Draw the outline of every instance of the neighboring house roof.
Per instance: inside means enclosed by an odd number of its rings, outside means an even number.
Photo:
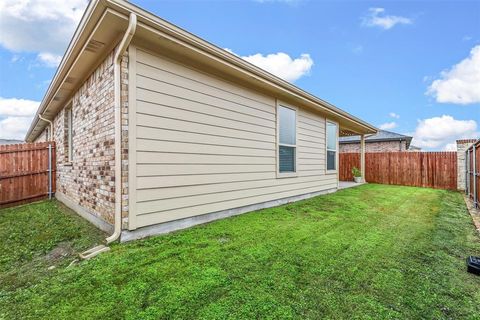
[[[376,134],[370,135],[365,138],[365,142],[378,142],[399,141],[406,141],[406,149],[408,149],[411,143],[412,137],[384,130],[379,130]],[[349,136],[345,137],[339,137],[339,143],[342,144],[356,143],[360,143],[360,136]]]
[[[239,84],[303,107],[320,110],[331,120],[338,122],[342,131],[347,134],[368,134],[378,132],[375,127],[362,120],[357,118],[325,101],[306,92],[292,84],[277,77],[229,52],[214,45],[138,7],[124,0],[91,0],[86,10],[34,118],[26,136],[26,141],[32,141],[40,134],[47,124],[39,118],[38,113],[50,120],[65,106],[95,67],[114,49],[127,29],[130,13],[136,14],[138,23],[132,42],[156,51],[175,55],[177,59],[202,68],[213,74],[221,76]]]
[[[0,139],[0,145],[13,144],[19,144],[24,142],[20,140],[8,139]]]
[[[455,141],[457,142],[455,143],[460,144],[472,144],[478,141],[477,139],[459,139]]]

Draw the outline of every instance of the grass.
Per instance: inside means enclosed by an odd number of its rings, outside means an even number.
[[[440,190],[378,185],[366,185],[279,207],[266,209],[175,233],[111,247],[112,251],[96,258],[67,268],[72,256],[62,257],[55,269],[46,271],[46,264],[34,264],[59,243],[70,242],[72,248],[81,249],[98,241],[98,233],[62,210],[57,203],[43,203],[0,211],[0,232],[2,248],[0,278],[0,318],[11,319],[43,318],[48,319],[84,318],[137,319],[222,319],[229,318],[308,319],[342,318],[475,319],[480,313],[480,277],[466,273],[465,258],[470,254],[480,255],[480,242],[465,208],[461,194]],[[19,270],[28,274],[17,278]]]
[[[66,267],[70,261],[76,258],[76,252],[87,249],[97,243],[101,243],[104,238],[104,234],[93,227],[86,221],[57,201],[50,202],[46,201],[12,208],[0,210],[0,301],[3,301],[4,294],[33,285],[47,277],[50,272],[48,268]]]

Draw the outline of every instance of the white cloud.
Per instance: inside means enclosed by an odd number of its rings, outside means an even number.
[[[32,119],[40,103],[40,102],[31,100],[11,98],[7,99],[0,97],[0,138],[5,139],[23,139],[28,129]]]
[[[457,149],[456,143],[448,143],[448,145],[447,143],[443,149],[445,151],[456,151]]]
[[[401,116],[393,112],[390,112],[389,115],[391,118],[399,119],[400,117]]]
[[[379,126],[380,129],[383,130],[388,130],[393,129],[397,127],[397,124],[394,122],[386,122],[388,123],[384,123]]]
[[[314,63],[309,54],[301,54],[299,58],[292,59],[288,54],[281,52],[273,54],[263,55],[259,53],[248,56],[239,56],[243,59],[287,81],[293,82],[297,80],[301,77],[309,73]],[[225,50],[233,54],[238,55],[230,49],[225,48]]]
[[[369,14],[362,19],[362,25],[370,27],[378,27],[382,28],[386,30],[393,28],[396,24],[411,24],[413,23],[412,19],[400,16],[389,15],[385,15],[385,8],[369,8]]]
[[[434,78],[431,76],[424,76],[422,79],[423,82],[429,82]]]
[[[62,57],[62,56],[49,53],[42,53],[38,54],[38,59],[44,64],[48,67],[56,67],[60,64]]]
[[[24,59],[20,56],[16,54],[15,54],[11,57],[10,61],[11,63],[15,63],[23,60]]]
[[[427,149],[443,150],[450,149],[457,139],[477,138],[480,134],[477,130],[477,123],[473,120],[458,120],[448,115],[443,115],[440,117],[436,117],[420,120],[419,120],[415,131],[413,134],[413,139],[412,144]]]
[[[352,51],[353,53],[358,55],[362,53],[364,49],[362,45],[356,45],[358,46],[354,46],[352,49]]]
[[[39,105],[39,102],[31,100],[11,98],[7,99],[0,97],[0,118],[3,117],[15,116],[20,117],[29,117],[34,115]]]
[[[86,7],[88,0],[72,0],[66,1],[44,0],[26,0],[22,1],[16,0],[2,0],[0,3],[0,44],[7,49],[16,52],[35,52],[39,53],[44,57],[49,57],[46,62],[48,66],[55,66],[51,57],[58,56],[63,54],[70,39]],[[39,54],[40,60],[45,61]]]
[[[9,117],[4,119],[0,119],[0,139],[14,139],[23,140],[28,129],[30,125],[32,118],[30,117]]]
[[[441,71],[441,78],[432,82],[427,91],[427,95],[435,97],[436,101],[440,103],[469,104],[476,103],[480,103],[480,45],[476,45],[470,52],[470,56],[453,66],[450,70]]]

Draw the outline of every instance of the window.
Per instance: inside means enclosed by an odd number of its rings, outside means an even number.
[[[279,105],[277,110],[278,114],[278,172],[282,174],[289,173],[296,173],[296,111],[293,109]]]
[[[66,120],[65,124],[66,128],[65,127],[66,136],[66,140],[65,138],[66,144],[66,150],[65,150],[68,162],[71,162],[73,157],[73,147],[72,130],[73,122],[72,109],[71,107],[67,109],[66,110]]]
[[[336,124],[331,122],[327,122],[326,136],[327,154],[327,171],[336,170],[337,166],[336,160],[337,158],[337,126]]]

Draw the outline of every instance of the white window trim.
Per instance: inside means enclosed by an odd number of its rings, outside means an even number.
[[[339,160],[339,126],[338,122],[332,120],[326,119],[325,128],[325,170],[326,174],[337,174],[338,170]],[[336,141],[335,168],[334,170],[328,170],[328,123],[335,124],[336,126]]]
[[[67,159],[69,163],[71,163],[73,159],[73,112],[72,107],[71,105],[66,108],[67,116],[67,123],[68,127],[67,136],[67,141],[68,145],[67,152]]]
[[[298,163],[298,108],[294,106],[284,102],[277,99],[276,104],[276,178],[291,178],[298,177],[298,170],[299,172]],[[280,127],[279,107],[283,107],[291,109],[295,111],[295,145],[280,144],[280,133],[279,135]],[[290,147],[295,147],[295,172],[280,172],[280,168],[279,149],[280,145]]]

